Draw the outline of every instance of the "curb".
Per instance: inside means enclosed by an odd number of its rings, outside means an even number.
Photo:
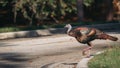
[[[19,38],[23,38],[34,37],[47,36],[53,35],[56,34],[65,34],[66,33],[64,28],[51,28],[49,29],[37,30],[25,31],[11,32],[4,33],[0,33],[0,40],[6,39]],[[120,23],[110,23],[108,24],[104,24],[90,25],[85,25],[85,27],[90,27],[97,28],[101,30],[105,30],[116,29],[120,29],[119,25],[120,27]],[[117,27],[117,25],[118,25],[118,26]],[[83,27],[84,27],[84,26],[83,25]],[[116,27],[113,27],[114,26]]]
[[[92,56],[88,58],[84,58],[78,62],[76,67],[74,68],[88,68],[88,65],[87,65],[90,59],[94,58],[94,56]],[[47,68],[53,68],[58,65],[64,62],[57,62],[59,63],[54,63],[50,65],[47,66]],[[94,55],[97,55],[105,52],[103,51],[99,51],[101,52],[98,52]]]
[[[76,68],[88,68],[88,65],[87,65],[90,59],[91,61],[91,59],[95,57],[93,56],[92,56],[88,58],[83,58],[83,59],[79,61]],[[103,51],[99,51],[101,52],[98,52],[94,55],[97,55],[105,52]]]
[[[38,30],[24,31],[12,32],[3,33],[0,33],[0,40],[7,39],[19,38],[23,38],[34,37],[49,36],[50,36],[54,34],[64,34],[65,32],[66,31],[62,28],[54,29],[56,28],[52,28],[48,29]]]

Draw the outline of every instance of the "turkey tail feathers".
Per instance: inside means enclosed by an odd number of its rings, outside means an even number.
[[[105,34],[101,34],[96,37],[99,39],[106,39],[104,40],[108,39],[112,41],[117,41],[119,39],[116,37]]]
[[[113,41],[117,41],[119,39],[117,37],[109,36],[108,39]]]

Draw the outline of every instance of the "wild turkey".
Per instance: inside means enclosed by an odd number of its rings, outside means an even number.
[[[84,44],[88,44],[89,47],[84,49],[82,53],[83,53],[84,56],[88,50],[89,52],[93,46],[92,47],[91,41],[95,40],[96,39],[102,39],[107,40],[108,39],[112,41],[116,41],[119,39],[116,37],[114,37],[107,34],[95,28],[81,27],[79,27],[72,29],[72,26],[69,24],[68,24],[64,27],[68,28],[67,33],[69,36],[75,37],[77,41]],[[90,56],[90,53],[87,55]]]

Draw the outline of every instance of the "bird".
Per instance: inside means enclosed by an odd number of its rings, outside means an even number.
[[[67,31],[66,31],[68,35],[73,37],[79,42],[83,44],[87,44],[89,46],[87,48],[83,49],[82,54],[83,55],[87,55],[87,57],[90,57],[90,51],[93,47],[93,45],[94,44],[90,43],[96,39],[107,40],[116,41],[119,39],[117,37],[109,35],[102,31],[96,28],[84,27],[77,27],[73,29],[71,25],[72,24],[67,24],[66,23],[65,28],[67,28]]]

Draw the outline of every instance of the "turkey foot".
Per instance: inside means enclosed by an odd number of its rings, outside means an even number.
[[[83,51],[82,54],[84,56],[87,58],[89,58],[91,56],[90,53],[91,50],[86,50],[88,51]]]
[[[92,47],[91,46],[83,50],[82,55],[85,56],[90,56],[90,52]]]

